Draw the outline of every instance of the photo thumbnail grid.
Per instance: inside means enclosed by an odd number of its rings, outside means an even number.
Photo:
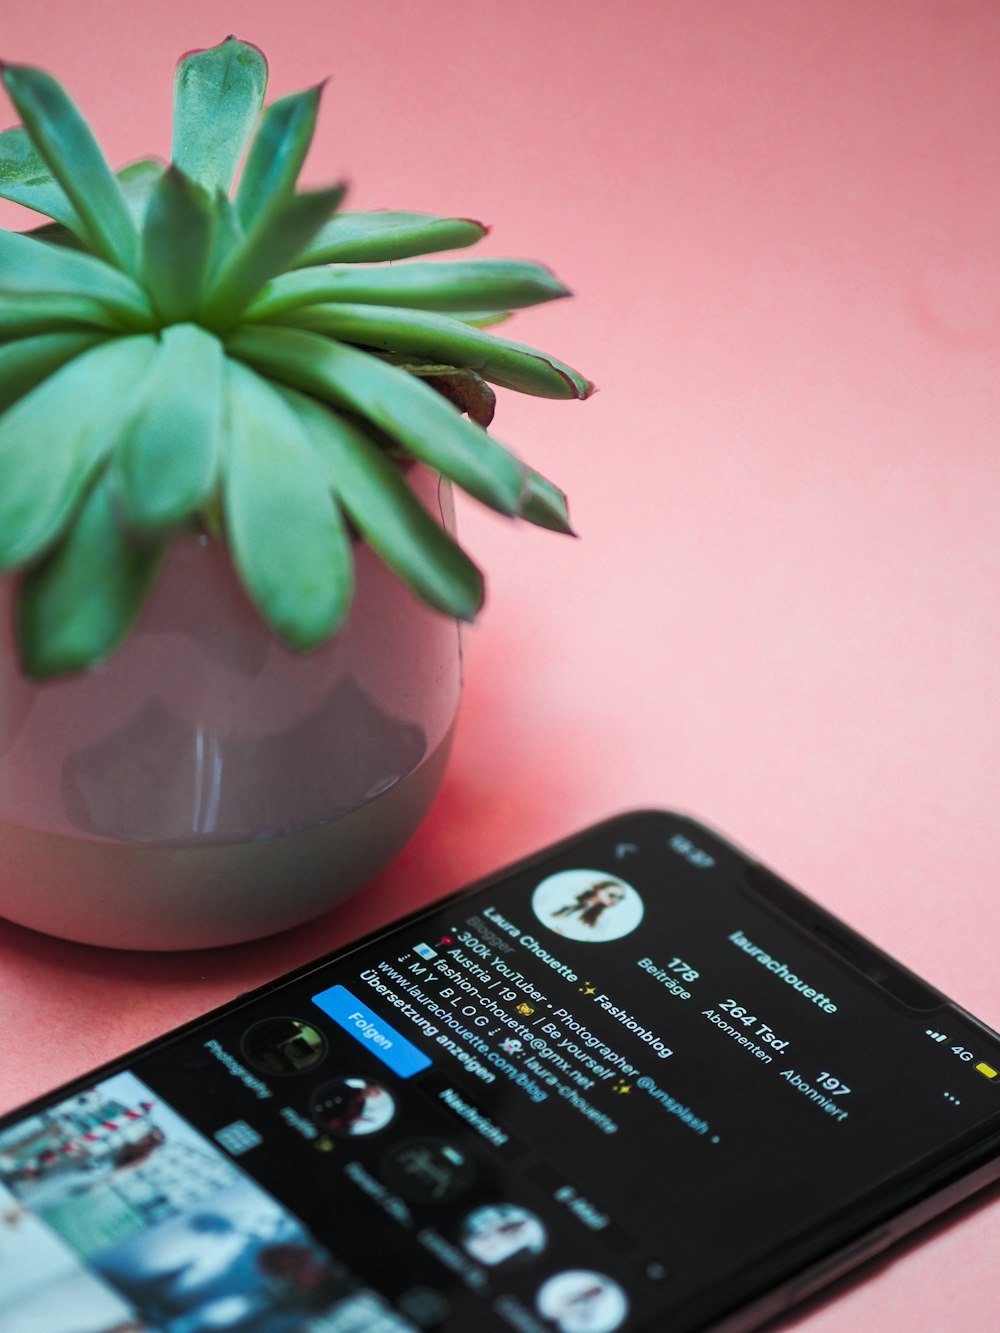
[[[365,1290],[314,1240],[302,1224],[158,1098],[140,1079],[125,1071],[0,1133],[0,1296],[4,1333],[263,1333],[346,1333],[363,1328],[393,1333],[414,1333],[414,1325],[395,1314],[377,1294]]]

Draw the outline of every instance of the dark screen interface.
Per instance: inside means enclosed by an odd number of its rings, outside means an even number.
[[[890,1000],[747,888],[739,854],[687,822],[639,814],[607,826],[479,893],[464,897],[161,1046],[124,1069],[0,1130],[0,1325],[6,1333],[386,1333],[428,1329],[577,1333],[683,1326],[694,1298],[792,1242],[859,1195],[870,1192],[998,1112],[998,1045],[950,1008],[930,1017]]]

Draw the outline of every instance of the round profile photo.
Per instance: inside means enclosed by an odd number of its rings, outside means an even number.
[[[603,1274],[585,1270],[570,1270],[551,1277],[540,1287],[536,1300],[536,1307],[541,1315],[561,1333],[611,1333],[622,1325],[628,1313],[628,1301],[621,1287]]]
[[[606,872],[586,869],[571,869],[553,874],[539,883],[532,896],[532,908],[537,918],[545,927],[569,939],[582,942],[605,942],[621,938],[634,931],[643,918],[644,905],[637,891],[627,882]]]
[[[241,1048],[244,1059],[258,1071],[270,1075],[291,1075],[306,1072],[314,1068],[325,1056],[328,1047],[325,1038],[315,1027],[301,1020],[289,1017],[274,1017],[257,1022],[249,1028],[242,1038]]]
[[[526,1260],[542,1252],[546,1243],[546,1231],[539,1219],[532,1213],[518,1205],[503,1203],[477,1208],[466,1217],[462,1225],[460,1239],[462,1245],[469,1255],[484,1265],[492,1267],[516,1260]]]
[[[383,1161],[383,1176],[389,1186],[410,1201],[429,1204],[445,1204],[456,1200],[470,1188],[475,1178],[475,1169],[471,1158],[455,1144],[447,1140],[421,1136],[395,1145],[387,1152]]]
[[[387,1126],[393,1118],[396,1108],[395,1100],[384,1086],[359,1077],[342,1077],[320,1085],[312,1095],[309,1108],[312,1118],[328,1132],[344,1137],[362,1136],[379,1132]]]

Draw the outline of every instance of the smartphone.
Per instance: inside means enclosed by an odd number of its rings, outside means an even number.
[[[0,1119],[0,1327],[7,1333],[413,1333],[418,1330],[592,1333],[753,1329],[1000,1175],[1000,1037],[709,828],[677,814],[644,810],[614,818],[252,993]]]

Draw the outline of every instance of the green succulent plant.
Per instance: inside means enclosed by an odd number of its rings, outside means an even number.
[[[0,230],[0,570],[17,571],[17,623],[22,660],[30,676],[48,677],[95,665],[115,650],[139,615],[172,537],[198,528],[227,543],[243,585],[266,621],[287,644],[308,651],[334,633],[348,612],[353,586],[352,529],[425,602],[450,615],[471,620],[483,602],[483,579],[471,560],[412,495],[399,460],[418,459],[496,511],[569,532],[565,497],[489,435],[495,385],[552,398],[585,398],[593,386],[560,361],[485,330],[516,309],[569,294],[546,268],[510,260],[385,262],[467,247],[486,234],[478,222],[414,213],[340,211],[345,188],[295,189],[316,123],[321,85],[264,105],[268,64],[256,47],[230,37],[217,46],[185,55],[175,69],[172,162],[143,159],[114,172],[69,94],[42,69],[0,65],[4,85],[23,123],[0,134],[0,195],[52,219],[28,233]]]

